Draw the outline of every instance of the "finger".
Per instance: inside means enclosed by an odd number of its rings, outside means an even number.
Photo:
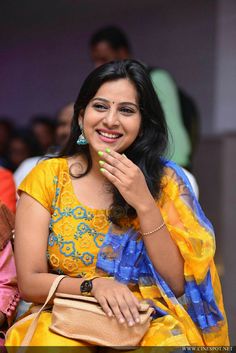
[[[104,175],[113,185],[119,189],[121,186],[122,188],[122,183],[116,176],[112,175],[109,171],[104,168],[100,168],[100,172],[104,174]]]
[[[105,162],[101,161],[99,161],[100,166],[103,168],[118,179],[121,183],[125,184],[127,179],[126,175],[115,166],[113,166]],[[102,162],[104,163],[101,163]]]
[[[128,158],[116,152],[109,149],[105,149],[107,150],[103,152],[99,152],[99,155],[108,163],[113,166],[115,166],[121,170],[122,172],[126,174],[128,171],[128,170],[133,164]],[[111,152],[108,152],[109,151]]]
[[[116,300],[117,299],[111,298],[106,300],[108,301],[110,307],[118,322],[122,324],[125,323],[125,319],[121,312],[118,304]]]
[[[122,298],[122,300],[119,304],[119,307],[122,314],[127,322],[129,326],[133,326],[135,323],[135,321],[131,311],[130,312],[130,308],[125,299],[126,298]]]
[[[129,172],[129,168],[123,164],[118,160],[114,158],[107,153],[104,152],[102,157],[101,155],[101,160],[99,162],[100,165],[106,165],[104,164],[111,166],[111,167],[115,168],[125,175]]]
[[[110,151],[109,153],[107,149],[106,151],[107,153],[118,161],[125,165],[125,166],[129,168],[135,165],[125,154],[121,154],[115,151],[111,150]]]
[[[102,308],[107,315],[107,316],[112,317],[113,315],[112,311],[109,306],[105,297],[101,297],[97,299]]]
[[[139,323],[140,321],[140,315],[138,310],[139,306],[139,302],[135,300],[136,298],[129,295],[130,296],[125,296],[125,299],[126,301],[132,316],[134,322]]]

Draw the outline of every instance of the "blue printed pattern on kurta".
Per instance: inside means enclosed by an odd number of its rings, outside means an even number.
[[[47,253],[50,269],[53,273],[66,274],[72,276],[83,277],[93,275],[95,270],[97,256],[99,249],[102,245],[109,226],[108,217],[108,212],[105,210],[98,210],[83,206],[79,202],[74,192],[69,174],[67,170],[62,170],[59,174],[53,177],[52,182],[55,188],[55,192],[52,203],[52,214],[49,229],[48,248]]]

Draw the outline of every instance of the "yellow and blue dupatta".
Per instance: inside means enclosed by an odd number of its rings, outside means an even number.
[[[158,203],[169,232],[178,246],[184,261],[185,292],[181,298],[176,298],[169,286],[155,269],[151,262],[139,233],[136,226],[121,234],[113,233],[112,228],[108,233],[98,255],[97,268],[113,277],[118,281],[127,284],[137,284],[143,297],[152,301],[155,311],[154,320],[159,317],[172,314],[184,325],[190,345],[212,345],[216,346],[229,345],[227,323],[224,311],[221,289],[219,280],[213,259],[215,250],[215,242],[213,228],[211,224],[204,214],[194,194],[191,186],[182,169],[172,162],[164,160],[166,173],[162,181],[162,193]],[[157,304],[160,298],[164,299],[165,306]]]

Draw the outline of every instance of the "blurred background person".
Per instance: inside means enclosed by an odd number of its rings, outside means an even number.
[[[31,124],[30,128],[33,134],[34,135],[39,146],[41,151],[40,155],[41,154],[43,155],[47,153],[49,148],[55,143],[55,122],[51,117],[44,115],[36,115],[31,118]]]
[[[30,134],[28,130],[23,130],[19,131],[13,135],[9,142],[8,154],[9,168],[14,172],[23,161],[30,157],[39,155],[40,153],[40,149],[37,144],[37,141],[33,140],[33,138]]]
[[[57,114],[57,122],[55,138],[56,146],[58,146],[60,150],[65,144],[66,143],[70,133],[72,120],[73,114],[73,109],[74,105],[73,103],[69,103],[60,110]]]
[[[164,69],[147,67],[161,102],[169,130],[170,150],[170,155],[171,159],[181,166],[190,170],[192,163],[193,152],[196,146],[199,132],[199,122],[197,109],[193,100],[177,87],[176,83],[172,76]],[[90,40],[90,51],[92,60],[96,68],[97,67],[112,60],[127,59],[132,56],[131,46],[126,34],[120,28],[113,26],[108,26],[100,29],[93,34]]]
[[[14,318],[17,305],[19,301],[19,292],[17,286],[15,265],[12,246],[11,244],[12,230],[14,227],[14,218],[13,214],[16,209],[16,192],[15,185],[12,173],[7,169],[0,167],[0,348],[4,343],[4,332],[7,327],[10,326]]]
[[[58,153],[65,144],[70,134],[71,125],[73,114],[73,103],[70,103],[60,109],[57,115],[55,134],[55,144],[51,145],[47,149],[50,155]],[[37,157],[28,158],[21,163],[17,169],[14,174],[15,184],[17,189],[18,187],[25,177],[38,162],[39,160],[44,158],[44,155],[36,156]]]
[[[13,125],[8,117],[3,116],[1,117],[0,118],[0,166],[2,166],[8,168],[9,166],[8,158],[7,154],[10,140],[13,132]]]

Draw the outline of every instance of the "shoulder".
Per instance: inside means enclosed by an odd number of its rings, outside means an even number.
[[[67,162],[65,158],[47,158],[49,159],[41,158],[37,163],[29,173],[28,173],[19,186],[19,190],[21,190],[26,191],[23,189],[30,187],[30,188],[35,187],[46,188],[54,184],[55,183],[55,179],[57,179],[61,173],[61,172],[65,171],[67,166]]]
[[[198,189],[197,185],[196,180],[193,175],[177,164],[175,162],[167,160],[163,160],[164,166],[164,171],[161,182],[163,192],[171,193],[173,197],[173,194],[186,193],[186,192],[192,194],[196,196],[198,196]]]
[[[41,157],[37,156],[39,157],[34,157],[28,158],[21,163],[14,173],[14,178],[16,185],[16,187],[18,187],[28,173],[36,166],[38,162],[42,157]]]
[[[174,84],[174,80],[171,74],[167,71],[163,69],[155,69],[150,72],[150,77],[151,75],[152,80],[160,82],[170,82]]]
[[[34,172],[40,171],[44,171],[46,173],[52,174],[56,172],[56,173],[60,171],[61,170],[66,169],[67,162],[66,158],[41,158],[43,159],[39,159],[33,169]]]
[[[48,210],[50,213],[52,210],[52,204],[55,194],[59,179],[63,181],[63,174],[66,168],[67,164],[67,160],[64,158],[50,158],[48,159],[40,160],[37,164],[24,179],[21,183],[18,190],[20,196],[22,191],[26,193],[32,197]]]

